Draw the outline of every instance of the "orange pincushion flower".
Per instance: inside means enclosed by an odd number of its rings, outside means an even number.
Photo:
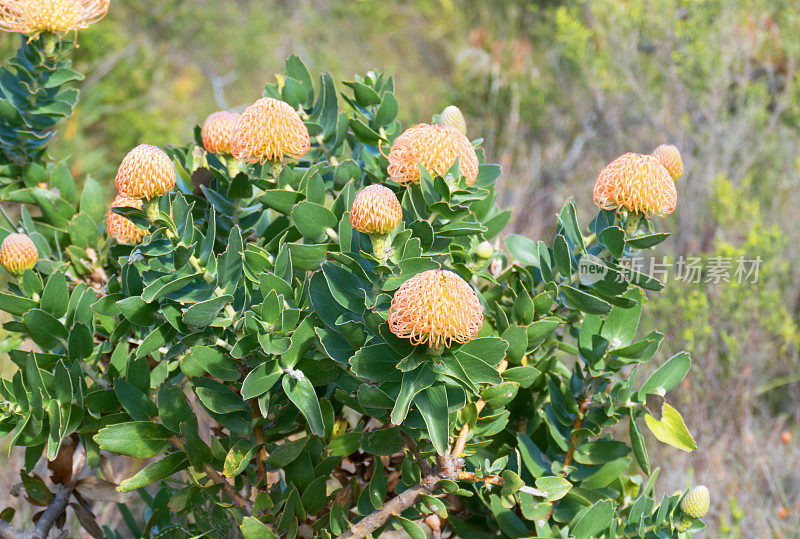
[[[299,114],[288,104],[280,100],[265,96],[246,108],[236,124],[231,142],[232,155],[238,159],[249,163],[282,162],[284,155],[300,158],[310,149],[310,139],[308,131]]]
[[[88,27],[88,25],[98,21],[106,15],[109,7],[110,0],[0,0],[0,30],[35,35],[44,32],[63,34]]]
[[[387,234],[396,228],[402,218],[402,209],[400,203],[392,190],[382,185],[374,184],[363,189],[355,198],[351,209],[350,220],[353,227],[360,232],[372,235],[378,235]]]
[[[123,195],[118,195],[112,203],[107,218],[107,228],[109,235],[121,243],[126,243],[135,244],[140,242],[147,232],[139,228],[130,220],[123,216],[113,212],[113,208],[118,207],[132,207],[142,209],[142,200],[127,197]]]
[[[238,113],[227,111],[220,111],[209,115],[202,126],[201,135],[204,148],[209,152],[220,155],[231,155],[231,141],[234,129],[240,116]]]
[[[439,117],[439,123],[443,125],[447,125],[455,127],[462,133],[466,134],[466,122],[462,112],[459,108],[453,105],[451,105],[446,107]]]
[[[172,162],[165,152],[158,147],[146,144],[141,144],[133,149],[125,156],[118,170],[115,181],[116,186],[120,194],[132,198],[149,200],[161,196],[174,187],[176,179],[175,169]]]
[[[483,311],[477,295],[467,282],[453,272],[446,270],[429,270],[420,273],[407,280],[396,292],[391,303],[388,322],[391,331],[399,337],[410,339],[413,344],[419,344],[427,342],[430,348],[436,349],[442,346],[449,347],[453,342],[466,343],[478,333],[483,323]]]
[[[5,238],[0,246],[0,265],[10,273],[17,275],[21,274],[35,266],[38,260],[38,252],[32,240],[26,234],[12,233]]]
[[[420,171],[417,165],[423,165],[431,174],[443,176],[458,157],[461,172],[467,179],[467,184],[471,185],[475,182],[478,172],[478,159],[475,150],[467,137],[457,128],[450,125],[440,125],[418,124],[406,130],[395,139],[388,157],[389,162],[388,173],[393,180],[403,185],[420,184]]]
[[[677,181],[683,174],[684,169],[680,152],[676,146],[669,144],[662,144],[655,149],[651,155],[657,159],[667,170],[670,174],[673,180]]]
[[[666,216],[675,211],[677,204],[677,194],[674,182],[660,161],[652,156],[633,153],[626,153],[613,161],[602,170],[596,182],[593,193],[595,204],[604,210],[623,209],[632,212],[653,215]]]

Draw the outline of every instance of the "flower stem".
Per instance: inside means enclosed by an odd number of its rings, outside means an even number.
[[[642,215],[638,213],[629,213],[626,220],[625,229],[626,236],[632,238],[638,230]]]
[[[158,218],[159,214],[158,202],[158,198],[154,198],[143,201],[143,207],[145,211],[148,221],[152,223]]]
[[[388,258],[389,236],[388,234],[376,234],[370,236],[372,242],[373,252],[374,256],[381,261],[382,264],[385,264]]]

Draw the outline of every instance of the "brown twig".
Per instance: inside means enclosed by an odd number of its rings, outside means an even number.
[[[79,475],[86,463],[86,453],[83,449],[76,451],[72,466],[72,476],[66,484],[59,484],[53,499],[47,508],[42,514],[33,530],[24,532],[4,521],[0,520],[0,539],[46,539],[56,520],[63,515],[77,483]]]
[[[339,537],[342,539],[363,539],[387,522],[393,515],[398,515],[415,504],[418,498],[424,494],[432,494],[441,479],[458,480],[463,472],[459,471],[464,463],[459,457],[463,451],[469,432],[469,425],[464,425],[452,452],[445,455],[438,455],[438,465],[435,471],[428,461],[422,457],[415,442],[408,434],[401,432],[406,444],[416,459],[422,472],[422,478],[420,483],[406,490],[388,502],[380,509],[366,516]],[[498,372],[502,373],[508,366],[508,362],[503,360],[498,367]],[[485,402],[481,399],[476,404],[479,412],[484,408]],[[502,484],[502,478],[491,476],[497,480]]]
[[[406,490],[388,502],[380,509],[368,515],[339,537],[341,539],[363,539],[380,527],[394,515],[401,513],[415,504],[420,495],[432,493],[438,479],[434,478],[429,487],[423,484],[418,484]]]
[[[265,448],[263,447],[264,441],[264,433],[263,426],[257,424],[254,428],[255,442],[261,446],[259,449],[256,459],[256,476],[259,484],[258,488],[262,488],[262,482],[265,489],[266,485],[267,476],[265,462],[267,456]],[[253,408],[253,415],[254,421],[259,421],[261,416],[258,405],[258,400],[254,398],[250,401]]]
[[[469,425],[465,423],[462,428],[452,451],[451,454],[454,458],[460,456],[463,452],[469,436],[470,429]],[[478,416],[486,404],[483,399],[479,399],[475,404],[477,411]],[[502,374],[508,366],[508,362],[504,359],[498,366],[497,373]]]
[[[233,501],[237,505],[246,512],[248,516],[253,514],[254,507],[253,502],[242,497],[228,481],[209,465],[205,464],[202,469],[212,481],[221,485],[223,490]],[[179,449],[183,451],[184,447],[183,441],[174,436],[169,438],[169,441]]]
[[[466,481],[479,482],[503,487],[504,481],[502,477],[493,475],[479,477],[473,472],[457,472],[455,480]],[[548,498],[548,493],[526,485],[520,488],[520,492],[525,492],[537,496]]]
[[[580,402],[577,417],[573,425],[572,434],[569,448],[564,461],[564,466],[568,466],[572,463],[579,436],[578,435],[577,431],[582,428],[585,416],[586,410],[590,401],[591,396],[588,396]]]

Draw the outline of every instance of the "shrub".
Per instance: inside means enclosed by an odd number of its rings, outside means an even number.
[[[673,536],[704,527],[680,509],[683,492],[658,498],[654,491],[659,469],[647,458],[642,423],[659,439],[689,452],[696,447],[680,416],[663,398],[691,368],[688,353],[678,353],[642,382],[636,372],[657,353],[663,334],[636,335],[646,290],[660,290],[660,281],[624,266],[623,259],[664,240],[651,219],[623,208],[602,209],[584,232],[570,199],[557,216],[557,231],[550,245],[518,235],[496,240],[511,217],[494,203],[499,166],[485,163],[480,139],[470,142],[458,128],[436,124],[402,131],[392,76],[372,71],[338,88],[327,73],[316,84],[299,57],[291,55],[282,74],[229,130],[231,156],[205,152],[199,126],[192,143],[160,149],[140,145],[123,160],[117,179],[119,196],[108,214],[96,182],[86,180],[80,193],[65,164],[45,163],[43,153],[28,154],[30,161],[5,168],[5,198],[21,203],[19,223],[0,210],[2,234],[25,233],[39,254],[35,267],[14,273],[0,299],[10,339],[26,339],[9,357],[20,369],[0,384],[3,401],[0,431],[13,447],[26,448],[21,480],[29,503],[42,509],[33,518],[36,536],[44,538],[69,505],[89,535],[121,537],[121,532],[96,523],[92,502],[116,502],[133,536],[229,536],[237,530],[245,537],[364,537],[394,527],[421,538],[423,522],[438,535],[446,527],[459,536]],[[650,212],[671,213],[672,179],[654,158],[639,157],[660,176]],[[48,67],[60,59],[43,51],[52,33],[25,42]],[[613,170],[604,177],[604,190],[625,189],[626,176]],[[11,535],[13,511],[5,510],[0,529]],[[32,470],[43,457],[50,471],[46,479]]]

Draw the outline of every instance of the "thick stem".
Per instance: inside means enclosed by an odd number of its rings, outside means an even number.
[[[233,178],[239,173],[240,169],[240,165],[239,161],[231,156],[228,156],[223,159],[225,159],[225,163],[228,169],[229,177]]]
[[[263,446],[264,442],[264,431],[262,425],[257,425],[253,427],[255,440],[261,446],[256,457],[256,475],[258,482],[258,489],[266,488],[266,484],[267,474],[265,464],[265,460],[267,456],[266,451]],[[261,418],[261,414],[259,408],[258,399],[249,399],[253,410],[253,421],[258,422]]]
[[[152,223],[158,218],[159,214],[158,202],[158,198],[151,198],[153,199],[143,201],[143,207],[145,211],[148,221]]]
[[[56,45],[58,44],[59,39],[57,34],[50,32],[43,32],[40,37],[42,44],[42,48],[46,56],[50,57],[54,56],[55,52]]]
[[[629,213],[626,220],[625,229],[625,233],[628,238],[632,238],[638,230],[642,215],[638,213]]]
[[[388,234],[376,234],[370,236],[372,242],[373,252],[374,256],[384,264],[385,264],[388,258],[389,236]]]
[[[37,522],[33,530],[24,532],[0,519],[0,539],[46,539],[55,523],[64,513],[77,483],[80,474],[86,462],[86,452],[82,448],[75,452],[72,468],[72,476],[66,484],[59,485],[52,501]]]

